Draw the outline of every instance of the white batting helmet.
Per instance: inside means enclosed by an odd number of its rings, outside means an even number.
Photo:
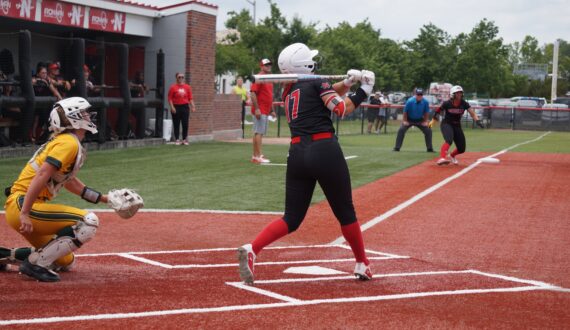
[[[453,95],[457,92],[463,92],[463,90],[461,86],[457,85],[453,86],[450,90],[450,92],[451,96],[455,96]]]
[[[294,43],[283,49],[278,58],[278,65],[281,73],[288,74],[313,74],[316,68],[316,63],[312,58],[318,54],[318,50],[312,50],[302,43]]]
[[[50,114],[49,125],[49,129],[56,133],[60,133],[67,129],[84,129],[94,134],[97,133],[97,128],[95,124],[91,122],[89,112],[87,111],[91,106],[88,101],[80,97],[71,97],[62,100],[54,104],[54,106]]]

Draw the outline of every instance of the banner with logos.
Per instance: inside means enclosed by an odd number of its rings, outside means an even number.
[[[118,33],[125,33],[126,14],[114,11],[73,4],[55,0],[0,0],[0,16],[52,24]]]

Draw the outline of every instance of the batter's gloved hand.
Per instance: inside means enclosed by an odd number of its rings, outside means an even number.
[[[432,119],[428,124],[428,128],[430,128],[430,129],[434,126],[437,121],[434,119]]]
[[[481,120],[477,120],[476,123],[476,125],[480,127],[480,128],[484,128],[484,126]]]
[[[370,95],[374,86],[375,80],[375,73],[371,71],[366,70],[362,70],[361,84],[361,88],[364,90],[367,95]]]
[[[343,82],[345,86],[350,87],[356,83],[356,82],[360,81],[362,76],[362,72],[359,70],[353,69],[351,69],[347,71],[347,76],[348,76]]]

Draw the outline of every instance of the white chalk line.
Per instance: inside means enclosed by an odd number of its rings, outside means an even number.
[[[361,231],[366,231],[379,223],[389,218],[393,215],[403,210],[423,198],[436,191],[450,182],[462,176],[481,164],[480,159],[462,170],[449,177],[430,187],[409,199],[386,212],[361,225]],[[552,132],[549,131],[534,139],[516,144],[487,157],[495,157],[522,145],[538,141]],[[329,244],[340,244],[345,242],[345,239],[342,235]]]
[[[283,211],[258,211],[236,210],[220,210],[198,209],[164,209],[146,208],[142,208],[137,212],[144,213],[201,213],[224,214],[230,214],[247,215],[251,214],[256,215],[283,215]],[[116,211],[109,209],[90,208],[92,209],[85,209],[90,212],[101,213],[112,213]],[[5,210],[1,210],[0,214],[5,214]]]
[[[159,251],[135,252],[102,253],[88,254],[79,254],[75,257],[102,257],[115,256],[122,257],[150,265],[170,269],[214,268],[231,267],[238,267],[238,263],[206,264],[192,264],[174,265],[163,263],[147,258],[141,257],[141,255],[179,254],[205,253],[212,252],[217,252],[236,251],[236,248],[212,248],[208,249],[181,250]],[[336,259],[300,260],[292,261],[277,261],[257,262],[255,266],[265,266],[280,265],[299,264],[322,263],[347,262],[354,262],[354,258],[338,258]],[[343,245],[327,245],[280,246],[270,247],[264,248],[268,250],[295,249],[309,249],[313,248],[320,249],[341,248],[350,251],[350,247]],[[371,260],[407,259],[409,257],[375,251],[371,250],[367,250],[370,253],[377,256],[368,258]]]
[[[205,308],[194,308],[128,313],[117,313],[54,317],[10,320],[0,320],[0,325],[36,324],[66,322],[88,321],[117,319],[136,318],[174,315],[222,312],[252,310],[256,310],[272,308],[294,307],[312,305],[338,303],[367,302],[386,300],[404,299],[437,296],[476,294],[492,293],[515,292],[533,291],[542,290],[550,290],[552,289],[536,286],[517,287],[488,289],[473,289],[444,291],[422,292],[387,295],[345,298],[323,299],[262,304],[237,305]]]
[[[266,166],[287,166],[287,164],[283,163],[262,163],[259,165]],[[357,155],[352,155],[350,156],[346,156],[345,159],[346,160],[354,159],[358,157]]]
[[[116,256],[120,254],[148,255],[157,254],[165,254],[188,253],[216,252],[231,251],[236,251],[238,247],[231,247],[227,248],[214,248],[200,249],[178,250],[145,251],[121,252],[96,253],[88,254],[76,254],[75,257],[91,257],[112,256]],[[264,250],[294,249],[322,248],[329,249],[332,247],[340,248],[350,250],[349,246],[341,244],[334,245],[326,244],[318,244],[314,245],[308,245],[286,246],[273,246],[265,247]],[[370,250],[366,250],[370,253],[390,257],[406,257],[393,254]]]

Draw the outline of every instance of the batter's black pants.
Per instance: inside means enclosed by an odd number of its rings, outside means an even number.
[[[189,118],[189,104],[182,104],[180,105],[174,105],[175,109],[176,109],[176,113],[172,115],[173,119],[174,136],[176,140],[179,140],[180,124],[182,124],[182,139],[186,139],[188,134]]]
[[[441,126],[441,130],[444,139],[447,144],[451,145],[455,143],[457,149],[460,154],[465,152],[466,148],[466,141],[464,133],[460,125],[455,125],[444,122],[442,122]]]
[[[298,144],[291,144],[287,161],[286,182],[286,194],[284,219],[287,224],[290,233],[296,230],[304,219],[311,201],[314,189],[317,181],[321,187],[336,217],[342,226],[351,224],[357,221],[352,199],[351,182],[348,167],[342,151],[336,137],[313,141],[311,136],[303,136]]]

